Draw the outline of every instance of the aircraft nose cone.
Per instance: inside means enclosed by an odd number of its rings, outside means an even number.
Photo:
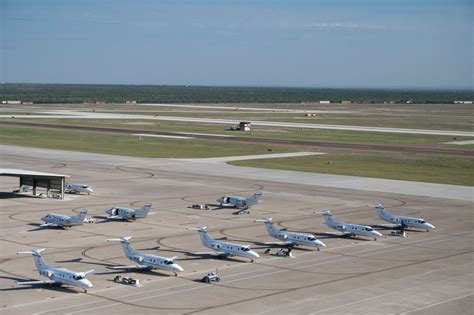
[[[176,264],[175,266],[175,270],[179,272],[183,272],[184,270],[182,267]]]
[[[259,258],[260,257],[258,253],[254,252],[252,252],[252,256],[256,257],[254,258]]]
[[[318,240],[317,242],[318,246],[326,247],[325,243],[323,243],[323,242]]]
[[[111,214],[112,213],[112,209],[110,209],[106,210],[107,215],[108,214]]]
[[[434,229],[436,227],[434,225],[427,223],[426,222],[426,226],[431,229]]]
[[[377,231],[376,231],[374,231],[374,234],[380,237],[383,235],[379,232]]]

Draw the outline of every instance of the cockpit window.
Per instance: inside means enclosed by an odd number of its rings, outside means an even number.
[[[72,277],[76,280],[81,280],[85,278],[81,275],[75,275]]]
[[[88,186],[86,185],[82,185],[82,188],[88,188]]]
[[[310,241],[314,241],[317,239],[314,237],[308,237],[308,240]]]
[[[251,250],[247,247],[242,247],[241,250],[244,251],[248,251]]]
[[[373,231],[373,228],[369,227],[368,227],[367,226],[366,231],[370,231],[368,232]]]
[[[419,223],[423,224],[427,222],[423,220],[419,220]]]
[[[173,264],[173,261],[168,260],[166,261],[165,262],[166,265],[170,265]]]

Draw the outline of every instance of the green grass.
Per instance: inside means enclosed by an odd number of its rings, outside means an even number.
[[[453,141],[453,137],[445,136],[387,133],[366,132],[335,130],[313,129],[305,129],[302,131],[296,128],[285,128],[257,126],[253,126],[254,133],[244,132],[229,131],[229,125],[164,121],[142,120],[106,120],[62,119],[35,119],[34,121],[40,123],[68,125],[83,126],[96,126],[129,129],[135,129],[153,131],[186,132],[196,132],[216,134],[236,135],[247,137],[255,137],[279,139],[285,139],[325,141],[352,143],[362,143],[371,144],[375,143],[384,144],[435,144]],[[2,119],[6,121],[31,122],[31,119]],[[468,137],[456,137],[457,141],[473,139]],[[145,125],[130,124],[130,123],[141,123]]]
[[[340,153],[336,154],[287,158],[252,160],[229,162],[233,165],[277,169],[334,174],[358,176],[415,181],[460,185],[470,186],[474,186],[474,175],[473,171],[474,163],[474,159],[453,157],[437,157],[425,155],[400,153],[388,154],[371,154]]]
[[[235,142],[213,141],[190,139],[174,139],[143,137],[140,141],[137,136],[99,132],[77,131],[22,127],[8,127],[0,126],[0,144],[77,151],[143,157],[178,158],[198,158],[263,154],[267,154],[270,147],[273,153],[293,152],[296,148],[288,148],[281,146],[258,144],[248,144]]]

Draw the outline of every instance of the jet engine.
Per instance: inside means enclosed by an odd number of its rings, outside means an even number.
[[[286,234],[280,233],[279,232],[278,237],[279,239],[283,240],[287,240],[288,238],[288,236]]]

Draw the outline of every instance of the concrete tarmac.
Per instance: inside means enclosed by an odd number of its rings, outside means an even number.
[[[473,234],[472,188],[466,187],[393,181],[389,182],[345,176],[327,178],[292,172],[233,167],[225,164],[226,159],[190,160],[137,158],[63,151],[1,146],[0,157],[3,168],[18,168],[71,175],[71,182],[86,183],[95,187],[92,195],[67,195],[65,201],[10,194],[18,185],[18,178],[0,178],[1,213],[0,264],[0,308],[3,314],[124,314],[135,312],[142,314],[330,314],[471,314],[473,307]],[[35,271],[32,258],[15,252],[47,247],[44,257],[48,263],[77,271],[96,270],[89,278],[95,285],[86,294],[76,288],[21,287],[14,284],[16,280],[44,279]],[[107,268],[112,265],[132,263],[123,257],[120,244],[107,242],[106,238],[133,235],[132,243],[137,250],[167,256],[178,256],[177,261],[185,270],[176,277],[166,272],[121,273]],[[319,252],[304,247],[295,249],[293,259],[274,256],[278,247],[268,242],[277,242],[266,234],[264,225],[253,220],[270,217],[282,228],[312,233],[328,245]],[[254,264],[243,258],[220,259],[214,256],[195,254],[210,251],[201,245],[194,226],[207,225],[212,236],[249,245],[262,256]],[[389,224],[378,219],[374,209],[367,205],[381,201],[391,212],[422,217],[437,227],[431,232],[409,230],[407,238],[391,236]],[[322,216],[314,212],[329,208],[336,218],[350,222],[372,225],[384,235],[379,241],[363,238],[345,238],[325,226]],[[213,203],[224,194],[249,195],[258,190],[263,192],[263,201],[250,209],[250,214],[232,215],[233,209],[196,210],[188,207],[194,203]],[[85,207],[89,210],[89,215],[98,217],[96,223],[67,229],[39,228],[40,218],[50,212],[69,214]],[[106,210],[113,206],[137,207],[152,202],[155,214],[133,222],[109,221],[103,219]],[[112,282],[115,274],[129,275],[139,279],[143,286],[136,288]],[[205,284],[198,280],[207,273],[216,269],[223,279],[219,283]],[[269,256],[264,253],[269,246],[272,252]]]

